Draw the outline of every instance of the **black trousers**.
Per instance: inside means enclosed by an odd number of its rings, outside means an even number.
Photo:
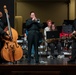
[[[61,53],[61,48],[62,46],[60,42],[56,42],[58,43],[49,43],[49,46],[51,50],[51,55],[54,56],[54,54],[55,46],[56,46],[58,53],[59,56]]]
[[[76,42],[73,42],[72,45],[72,56],[71,54],[72,58],[69,60],[74,61],[76,60]]]
[[[31,62],[31,55],[32,45],[34,45],[35,55],[35,62],[39,62],[38,50],[39,38],[39,31],[33,30],[32,30],[28,32],[28,62]]]
[[[7,62],[2,58],[1,53],[1,51],[4,45],[4,41],[0,40],[0,64],[3,63]],[[1,38],[0,37],[0,39],[1,39]]]

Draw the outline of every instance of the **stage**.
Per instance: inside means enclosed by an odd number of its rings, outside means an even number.
[[[31,64],[21,64],[7,65],[3,64],[1,65],[0,66],[0,75],[27,75],[25,74],[30,75],[36,75],[34,74],[39,75],[75,75],[76,71],[76,65],[73,65],[69,64],[71,65],[67,64],[53,64],[55,65],[49,64],[45,65],[39,64],[29,65]]]
[[[21,60],[20,60],[15,63],[14,64],[9,62],[0,64],[0,75],[27,75],[25,74],[30,75],[75,75],[76,71],[76,64],[68,64],[67,62],[69,59],[71,55],[71,50],[66,50],[62,49],[61,55],[62,54],[60,58],[57,57],[57,50],[55,50],[54,54],[55,52],[55,58],[54,59],[49,56],[50,54],[51,56],[50,51],[51,50],[45,51],[45,47],[40,46],[42,47],[40,48],[39,49],[39,53],[38,51],[39,57],[39,62],[41,63],[37,64],[35,62],[35,57],[30,58],[32,59],[30,64],[27,63],[27,46],[26,48],[24,44],[23,48],[24,54]]]
[[[0,75],[27,75],[25,74],[30,75],[36,75],[34,74],[39,75],[75,75],[76,71],[76,64],[68,64],[67,61],[69,60],[68,57],[63,58],[59,59],[59,58],[52,59],[52,58],[43,57],[41,58],[40,56],[40,63],[38,64],[34,63],[34,58],[32,58],[32,60],[30,64],[27,63],[27,59],[22,58],[20,61],[16,61],[18,62],[14,64],[12,63],[6,63],[0,64]]]

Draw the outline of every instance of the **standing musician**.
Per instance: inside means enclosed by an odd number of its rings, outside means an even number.
[[[8,34],[6,33],[7,29],[7,27],[6,22],[5,24],[2,20],[3,14],[4,13],[0,12],[0,52],[4,44],[4,41],[2,41],[2,38],[6,39],[9,38]],[[0,63],[3,63],[3,61],[1,57],[1,53],[0,55]]]
[[[61,46],[62,48],[60,41],[59,41],[55,39],[50,39],[49,42],[47,41],[48,42],[48,46],[49,46],[51,50],[51,54],[54,59],[55,57],[54,51],[55,49],[55,45],[57,47],[58,53],[58,58],[60,56],[61,52]],[[56,31],[57,30],[54,23],[53,25],[51,20],[48,20],[47,23],[48,26],[44,29],[45,41],[46,39],[46,32],[49,31]]]
[[[26,20],[26,27],[28,31],[28,38],[27,36],[28,40],[28,63],[31,63],[31,55],[32,45],[34,45],[35,55],[35,62],[38,63],[39,63],[38,49],[39,39],[39,31],[41,27],[40,20],[36,18],[35,12],[33,11],[31,12],[30,13],[30,19]]]
[[[71,56],[72,56],[70,60],[69,59],[68,64],[75,64],[76,58],[76,18],[74,21],[73,27],[74,26],[73,28],[74,30],[72,34],[71,35],[72,41],[73,39],[72,46],[72,52]]]

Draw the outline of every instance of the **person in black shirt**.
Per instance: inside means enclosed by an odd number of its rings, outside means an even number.
[[[36,18],[35,13],[33,10],[31,13],[30,11],[30,19],[26,20],[26,27],[28,31],[28,38],[27,36],[28,42],[28,63],[31,63],[31,55],[32,45],[34,45],[35,55],[35,62],[38,63],[39,63],[38,49],[39,39],[39,31],[41,27],[40,22],[40,20]]]
[[[1,50],[2,49],[4,45],[4,41],[1,39],[8,39],[9,36],[8,35],[6,32],[8,28],[7,27],[6,23],[4,21],[3,23],[2,16],[3,18],[3,14],[4,13],[0,12],[0,52]],[[0,55],[0,63],[3,63],[3,59],[1,57],[1,53]]]
[[[69,59],[68,64],[75,64],[76,58],[76,20],[75,18],[73,25],[73,31],[71,35],[72,41],[73,39],[72,46],[72,52],[71,56],[72,56],[70,60]]]
[[[8,35],[6,32],[8,28],[7,27],[6,21],[5,23],[2,19],[3,15],[1,11],[0,14],[0,51],[1,49],[2,45],[1,47],[2,43],[2,38],[6,39]]]

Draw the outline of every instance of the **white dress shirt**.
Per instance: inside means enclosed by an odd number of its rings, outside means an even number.
[[[46,32],[51,30],[49,29],[51,28],[47,27],[44,29],[44,36],[46,41]]]

